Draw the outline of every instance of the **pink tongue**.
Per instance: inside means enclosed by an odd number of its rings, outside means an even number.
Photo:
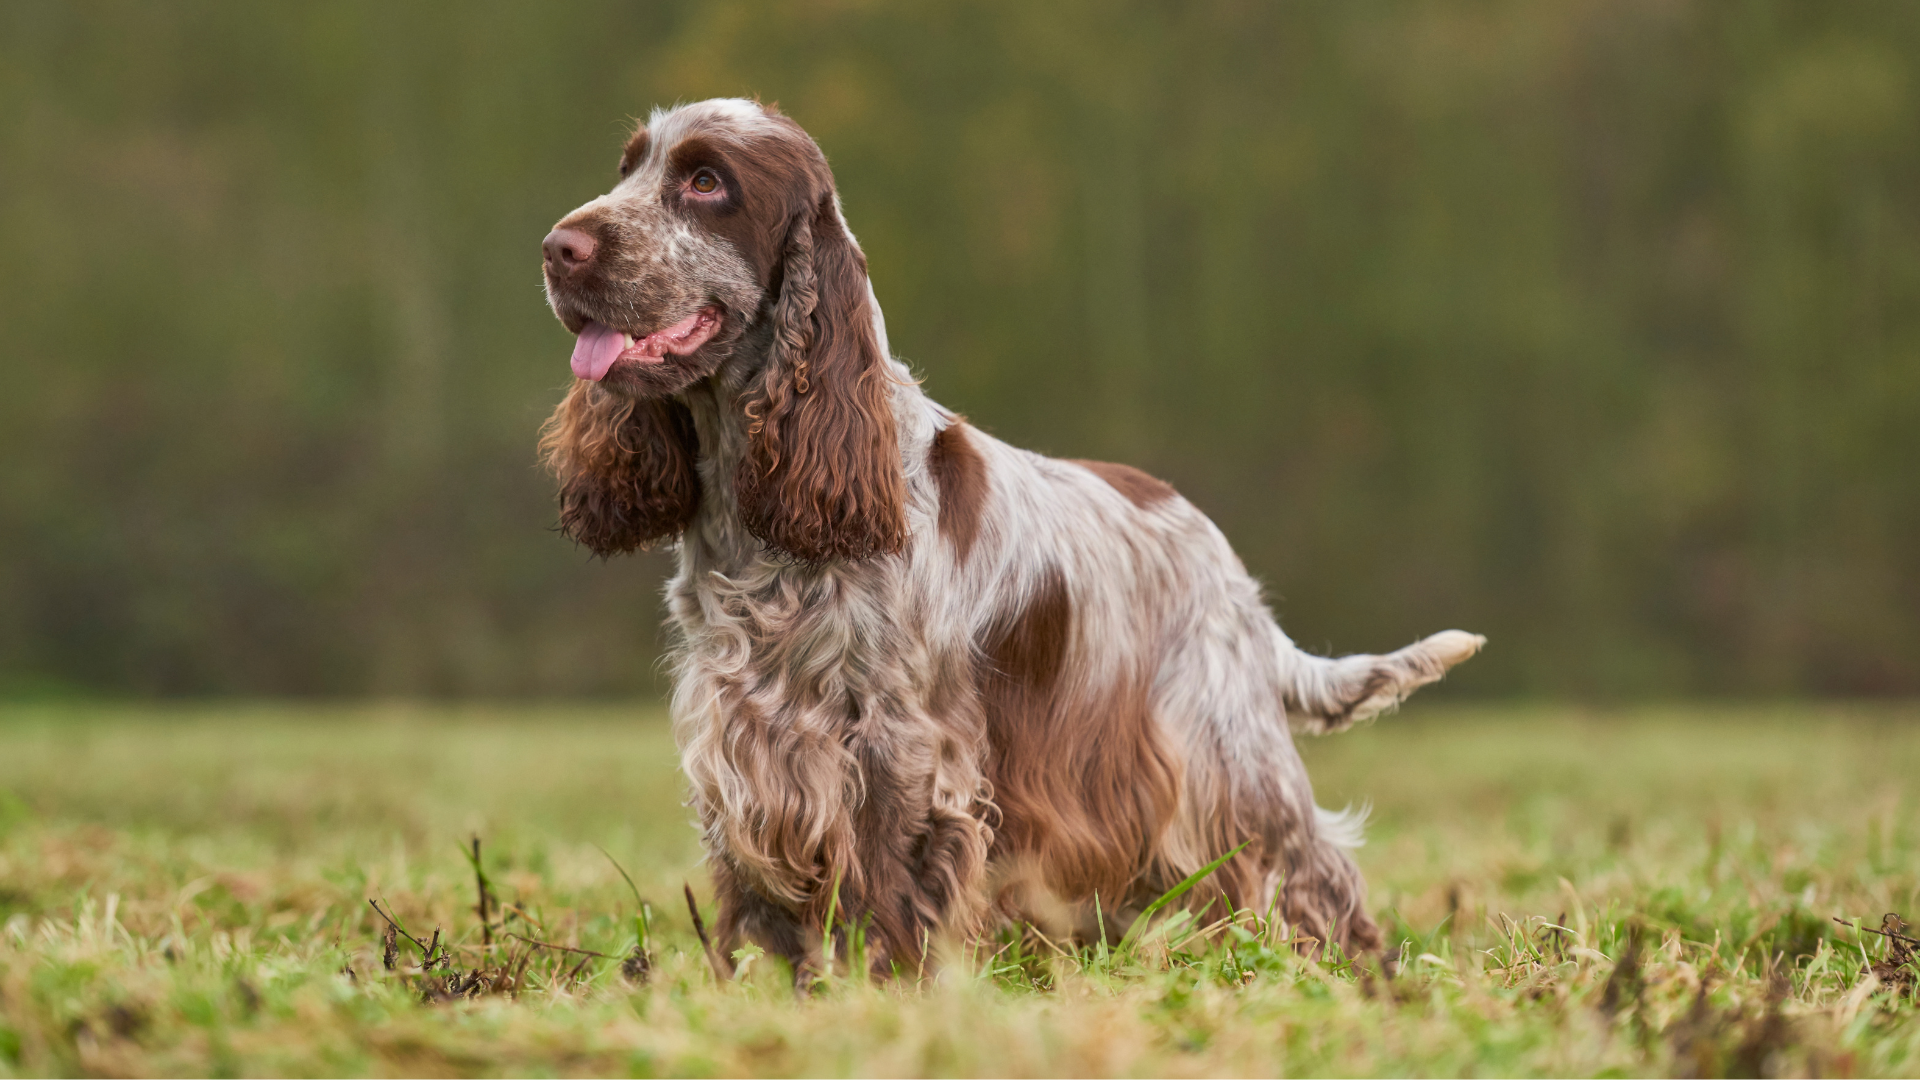
[[[624,335],[595,322],[588,322],[579,334],[571,358],[571,370],[577,378],[600,381],[617,359],[625,347]]]

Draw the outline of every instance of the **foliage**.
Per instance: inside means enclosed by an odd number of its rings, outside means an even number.
[[[660,558],[601,567],[552,534],[551,489],[531,466],[533,431],[567,379],[568,340],[538,296],[537,241],[556,218],[606,188],[628,120],[658,103],[742,92],[777,101],[823,142],[873,266],[893,342],[939,398],[1010,441],[1064,455],[1124,459],[1168,478],[1210,512],[1277,595],[1295,636],[1316,646],[1376,650],[1452,624],[1489,634],[1496,646],[1457,677],[1462,691],[1626,696],[1683,692],[1914,693],[1920,682],[1920,313],[1920,151],[1914,142],[1920,21],[1907,3],[1522,3],[739,3],[333,4],[290,10],[216,1],[95,5],[28,1],[0,10],[0,686],[0,692],[575,694],[647,690]]]
[[[835,974],[801,998],[777,964],[743,949],[737,979],[717,982],[673,894],[700,877],[664,722],[646,708],[10,708],[0,721],[0,1074],[1180,1075],[1199,1074],[1911,1074],[1920,1058],[1914,1003],[1866,968],[1891,958],[1880,937],[1838,926],[1920,908],[1920,850],[1908,781],[1920,759],[1911,710],[1730,709],[1589,714],[1550,709],[1426,710],[1306,746],[1323,802],[1374,799],[1370,844],[1359,852],[1400,959],[1392,975],[1367,958],[1303,959],[1258,912],[1213,929],[1162,918],[1117,946],[1074,947],[1025,930],[952,951],[939,977],[875,987]],[[447,999],[447,978],[513,957],[526,960],[511,979]],[[390,970],[372,898],[433,952],[435,966],[397,934]],[[493,892],[493,951],[483,941],[475,893]],[[652,970],[622,965],[642,931],[652,936]],[[601,955],[529,949],[507,933]],[[635,928],[635,904],[651,901],[650,928]],[[485,836],[477,885],[470,837]]]

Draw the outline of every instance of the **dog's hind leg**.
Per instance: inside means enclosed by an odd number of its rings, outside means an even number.
[[[1311,733],[1335,731],[1393,708],[1418,688],[1441,679],[1449,668],[1473,656],[1486,642],[1481,635],[1448,629],[1386,655],[1357,654],[1338,658],[1316,657],[1297,648],[1282,632],[1277,634],[1281,643],[1285,701],[1290,722],[1296,730]]]
[[[1278,909],[1292,931],[1325,944],[1338,945],[1347,956],[1379,951],[1383,943],[1382,931],[1366,909],[1366,883],[1344,844],[1328,837],[1320,837],[1289,854],[1284,863],[1284,875],[1278,885]]]

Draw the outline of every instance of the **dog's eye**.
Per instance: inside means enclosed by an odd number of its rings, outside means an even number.
[[[704,195],[708,195],[717,192],[721,186],[719,178],[712,171],[702,169],[691,178],[690,185],[694,192]]]

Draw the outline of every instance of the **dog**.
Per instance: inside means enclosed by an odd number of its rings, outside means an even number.
[[[803,981],[846,950],[845,926],[861,925],[876,975],[926,966],[937,942],[964,940],[1009,920],[1043,920],[1083,939],[1116,932],[1172,886],[1229,852],[1237,852],[1180,900],[1193,911],[1275,913],[1305,940],[1359,953],[1382,945],[1350,847],[1358,845],[1359,818],[1318,809],[1289,730],[1332,731],[1387,710],[1481,648],[1483,637],[1450,629],[1389,654],[1322,658],[1295,648],[1217,527],[1164,482],[1127,465],[1048,458],[1004,444],[932,401],[888,350],[885,324],[823,153],[799,125],[770,106],[729,98],[656,111],[625,143],[613,189],[566,215],[542,243],[547,300],[575,339],[572,385],[541,433],[543,459],[559,483],[560,531],[602,557],[672,542],[678,569],[665,591],[675,631],[673,721],[717,894],[720,955],[749,939],[788,961]]]

